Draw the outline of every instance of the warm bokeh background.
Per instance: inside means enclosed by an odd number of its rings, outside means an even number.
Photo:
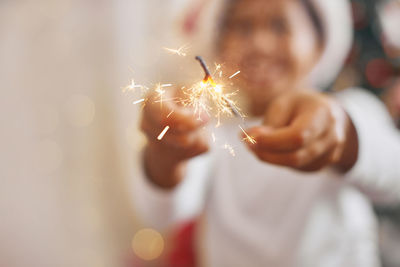
[[[180,1],[151,0],[145,1],[113,0],[5,0],[0,2],[0,79],[1,83],[0,112],[1,129],[0,184],[0,266],[8,267],[21,266],[120,266],[132,256],[131,243],[138,224],[134,217],[129,187],[138,162],[136,156],[142,142],[137,129],[137,107],[131,104],[135,94],[123,94],[121,88],[130,82],[131,77],[142,83],[148,83],[162,52],[160,39],[172,22],[171,17]]]

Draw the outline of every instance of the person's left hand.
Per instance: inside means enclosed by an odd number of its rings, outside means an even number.
[[[357,135],[351,121],[344,110],[333,98],[318,92],[300,91],[291,91],[280,96],[274,99],[268,107],[264,117],[263,125],[251,128],[247,130],[248,134],[256,140],[255,144],[247,143],[249,147],[255,154],[262,161],[274,164],[291,167],[303,171],[316,171],[328,166],[335,165],[344,170],[351,168],[354,164],[357,158]]]

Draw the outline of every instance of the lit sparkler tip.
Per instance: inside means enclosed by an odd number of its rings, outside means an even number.
[[[229,79],[231,79],[240,73],[241,71],[240,70],[236,72],[229,77]]]
[[[222,114],[233,115],[238,117],[242,117],[244,116],[240,113],[240,109],[236,106],[235,102],[230,99],[231,96],[236,94],[234,93],[225,93],[223,84],[218,84],[214,81],[206,64],[204,60],[199,56],[194,57],[199,62],[205,73],[204,79],[191,87],[187,89],[182,89],[187,97],[187,100],[182,101],[184,106],[189,106],[194,108],[195,114],[199,114],[202,112],[209,114],[212,110],[218,120],[216,127],[220,126],[220,117]]]
[[[222,93],[222,85],[217,84],[214,88],[216,93],[220,93],[218,94]]]
[[[159,135],[157,138],[159,141],[162,140],[165,135],[169,129],[171,127],[168,126],[167,125]]]

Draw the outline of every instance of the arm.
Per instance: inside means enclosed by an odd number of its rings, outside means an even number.
[[[375,201],[379,203],[395,202],[400,200],[400,136],[383,105],[378,99],[359,89],[350,89],[337,94],[335,100],[330,96],[315,92],[305,91],[294,91],[283,94],[274,100],[267,109],[264,119],[263,125],[249,129],[248,133],[254,137],[257,143],[248,145],[258,158],[263,161],[292,168],[303,171],[315,171],[328,167],[333,167],[337,170],[343,172],[342,177],[359,188],[366,193]]]
[[[202,194],[204,190],[205,172],[208,162],[203,155],[209,150],[207,133],[204,129],[209,117],[198,120],[192,110],[185,108],[171,101],[167,101],[162,104],[150,100],[142,111],[141,128],[147,138],[147,143],[143,152],[141,165],[137,167],[140,171],[134,188],[136,209],[144,224],[163,230],[178,221],[186,219],[198,213],[202,205]],[[169,125],[169,130],[161,139],[158,134]],[[150,95],[149,99],[153,99],[155,95]]]
[[[384,106],[378,99],[366,92],[360,89],[349,89],[337,94],[337,97],[345,109],[351,119],[357,133],[358,141],[358,156],[355,165],[347,172],[346,177],[347,181],[356,186],[370,197],[375,202],[381,204],[386,204],[400,201],[400,134],[396,129],[389,115]]]
[[[210,153],[196,158],[189,162],[184,174],[182,181],[174,187],[169,189],[163,188],[151,181],[145,173],[143,163],[138,167],[139,171],[135,178],[134,191],[134,200],[136,212],[143,224],[147,225],[161,231],[165,230],[177,223],[194,217],[200,213],[204,204],[205,191],[209,175],[208,171],[212,161],[212,156]]]

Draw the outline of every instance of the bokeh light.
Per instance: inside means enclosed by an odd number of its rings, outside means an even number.
[[[164,250],[164,239],[160,233],[152,229],[148,228],[145,228],[138,231],[135,235],[132,241],[132,248],[135,254],[140,258],[148,261],[156,259],[161,255]]]
[[[376,88],[385,87],[392,77],[393,73],[393,70],[391,66],[382,58],[377,58],[368,62],[366,66],[365,74],[366,78],[370,85]]]
[[[95,115],[95,105],[93,101],[88,97],[84,95],[77,94],[71,96],[66,103],[66,112],[67,118],[71,125],[78,127],[83,127],[87,126],[92,123]]]

